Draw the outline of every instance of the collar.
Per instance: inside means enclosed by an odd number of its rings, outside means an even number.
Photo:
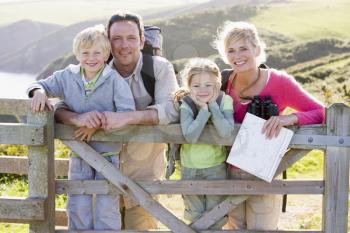
[[[134,79],[136,80],[134,81],[139,81],[139,80],[141,77],[141,71],[143,63],[142,60],[143,62],[143,56],[141,52],[135,68],[134,71],[127,77],[130,77]],[[110,61],[109,66],[113,68],[118,74],[118,75],[122,77],[114,65],[114,58]]]
[[[68,67],[68,68],[72,73],[76,74],[80,74],[81,66],[80,64],[76,65],[74,64],[70,64]],[[105,76],[106,75],[110,72],[111,72],[112,68],[108,65],[105,65],[103,70],[101,76]]]

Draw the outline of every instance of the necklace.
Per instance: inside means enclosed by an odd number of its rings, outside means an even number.
[[[237,93],[238,98],[241,100],[245,100],[249,101],[253,99],[251,96],[245,96],[241,94],[243,93],[253,86],[257,83],[260,77],[260,69],[258,66],[258,72],[257,76],[254,81],[244,88],[238,92]],[[231,84],[231,88],[233,88],[233,82],[237,75],[237,73],[235,73],[234,77],[232,79]]]

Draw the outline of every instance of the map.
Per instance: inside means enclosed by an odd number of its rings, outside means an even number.
[[[278,136],[271,139],[267,139],[264,134],[261,133],[262,128],[266,120],[263,119],[249,113],[247,113],[243,121],[240,129],[235,140],[227,160],[227,163],[231,164],[266,181],[271,182],[282,158],[288,148],[290,142],[294,133],[293,131],[286,128],[282,128]]]

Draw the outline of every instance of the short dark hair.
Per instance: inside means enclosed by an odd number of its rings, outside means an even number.
[[[109,39],[110,37],[110,29],[113,24],[113,23],[123,21],[130,21],[135,22],[138,28],[140,37],[141,38],[144,32],[144,26],[143,21],[141,16],[135,13],[133,13],[126,11],[122,11],[118,12],[109,18],[107,25],[107,34]]]

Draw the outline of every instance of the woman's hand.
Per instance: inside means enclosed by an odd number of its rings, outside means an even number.
[[[99,128],[95,128],[79,127],[74,133],[74,139],[82,141],[86,140],[87,142],[91,140],[92,136],[97,130]]]
[[[288,126],[296,124],[298,122],[298,118],[293,114],[289,114],[291,115],[286,115],[274,116],[270,117],[265,123],[262,129],[262,133],[264,134],[265,132],[266,138],[267,138],[271,139],[273,136],[277,137],[280,131],[283,126]]]

